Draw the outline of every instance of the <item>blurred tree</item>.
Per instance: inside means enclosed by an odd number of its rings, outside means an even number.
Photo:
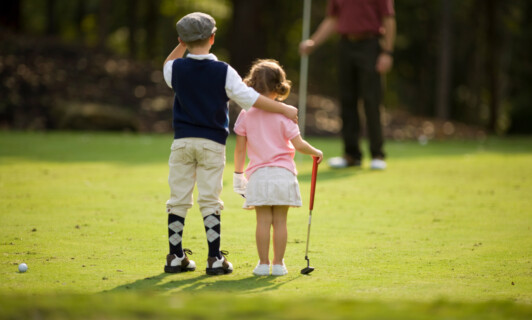
[[[112,0],[100,0],[99,4],[98,17],[98,40],[97,44],[98,48],[103,49],[106,44],[106,40],[109,33],[109,22],[111,13],[110,11]]]
[[[49,35],[55,35],[57,32],[57,28],[56,24],[57,24],[55,12],[55,7],[56,1],[54,0],[46,0],[46,12],[47,20],[46,18],[47,23],[46,28],[46,34]]]
[[[508,14],[504,16],[502,21],[509,38],[509,46],[510,50],[505,52],[503,62],[508,65],[508,72],[505,77],[509,87],[507,91],[510,116],[510,123],[509,132],[519,134],[532,134],[532,128],[532,61],[530,57],[532,42],[532,7],[532,1],[526,0],[512,0],[507,9]]]
[[[149,58],[154,58],[158,52],[156,49],[158,34],[158,21],[160,4],[160,0],[154,0],[150,1],[147,1],[147,5],[145,18],[146,40],[146,53]]]
[[[452,0],[440,0],[441,4],[440,24],[439,33],[439,45],[440,49],[438,54],[437,75],[437,85],[435,98],[436,114],[437,118],[448,120],[450,113],[449,98],[451,82],[452,50]]]
[[[487,36],[488,48],[487,53],[488,71],[489,77],[488,90],[490,94],[489,107],[490,113],[489,111],[488,129],[492,132],[497,132],[498,128],[501,84],[500,81],[500,58],[501,44],[499,30],[499,11],[500,9],[499,0],[487,0],[486,2],[487,10]]]
[[[85,0],[77,0],[76,5],[75,21],[76,37],[83,42],[84,40],[84,35],[82,22],[85,17],[87,13],[87,9],[86,2]]]
[[[453,1],[395,0],[398,30],[393,71],[387,75],[387,107],[404,109],[415,115],[431,116],[484,126],[498,132],[532,132],[532,89],[532,62],[529,57],[532,41],[532,0],[473,0]],[[10,48],[3,42],[3,65],[16,60],[6,57],[21,55],[24,66],[4,67],[3,79],[9,79],[9,94],[22,105],[28,95],[22,92],[35,83],[36,78],[24,69],[33,62],[23,60],[35,58],[34,64],[51,68],[43,83],[60,76],[51,66],[61,64],[44,63],[41,56],[36,57],[22,42],[39,39],[41,48],[53,59],[45,47],[46,42],[53,44],[59,39],[69,43],[77,42],[99,50],[91,50],[87,59],[96,59],[104,65],[108,59],[100,54],[115,55],[127,58],[153,61],[158,67],[176,44],[175,22],[185,14],[195,11],[207,12],[216,18],[218,27],[216,43],[212,50],[221,59],[230,62],[241,75],[245,75],[253,61],[258,58],[273,58],[280,61],[297,89],[299,62],[297,48],[301,38],[302,1],[266,0],[138,0],[121,1],[100,0],[0,0],[0,37],[4,31],[23,33],[28,36],[12,39]],[[310,58],[309,81],[309,93],[336,96],[337,79],[336,75],[337,37],[333,37]],[[326,13],[327,0],[314,0],[312,4],[311,30],[315,29]],[[108,70],[113,70],[114,63],[107,63]],[[59,62],[63,54],[55,53]],[[80,61],[78,66],[84,66],[87,62]],[[7,70],[15,70],[13,74],[6,74]],[[17,49],[16,40],[22,43]]]
[[[294,27],[294,23],[300,22],[301,8],[302,4],[297,1],[271,0],[257,0],[253,1],[243,0],[232,0],[233,14],[231,24],[229,28],[229,40],[228,47],[230,51],[230,61],[233,67],[242,75],[247,73],[253,61],[259,58],[270,58],[277,59],[283,64],[297,65],[299,58],[297,54],[297,48],[301,35],[297,33],[291,33]]]
[[[263,9],[271,0],[257,0],[253,1],[243,0],[232,0],[233,10],[233,15],[229,33],[231,35],[228,46],[230,51],[230,60],[233,67],[242,75],[246,73],[250,66],[253,60],[260,56],[264,56],[266,52],[266,41],[264,41],[266,30],[264,22],[265,17]]]
[[[438,47],[437,38],[437,23],[442,21],[440,13],[441,7],[440,2],[432,1],[413,0],[411,1],[396,1],[397,38],[394,59],[394,67],[388,77],[388,92],[396,92],[398,105],[395,107],[403,108],[416,115],[435,116],[435,109],[436,71]]]
[[[11,0],[9,1],[0,1],[0,27],[4,27],[8,29],[16,32],[20,30],[21,24],[21,0]]]
[[[129,0],[127,3],[127,18],[126,16],[127,22],[127,27],[129,31],[128,42],[128,51],[131,57],[133,58],[137,57],[137,52],[136,39],[138,27],[137,11],[138,4],[138,0]],[[103,0],[101,1],[107,1]]]

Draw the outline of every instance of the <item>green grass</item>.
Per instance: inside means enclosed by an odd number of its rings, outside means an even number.
[[[524,319],[532,317],[532,138],[489,138],[483,141],[430,142],[426,147],[413,142],[389,142],[386,147],[389,156],[388,171],[374,172],[367,169],[367,160],[362,169],[331,170],[325,165],[320,166],[313,215],[309,257],[316,270],[309,276],[300,275],[299,270],[307,265],[304,259],[307,226],[311,159],[302,155],[298,161],[299,178],[304,207],[289,210],[289,237],[285,261],[290,273],[284,277],[253,277],[251,272],[258,259],[254,243],[255,213],[241,209],[242,201],[232,190],[232,154],[234,139],[229,139],[222,197],[224,201],[222,248],[228,250],[236,271],[230,276],[208,278],[204,273],[207,248],[202,221],[197,204],[189,211],[184,234],[184,246],[193,249],[198,269],[193,273],[169,275],[162,272],[167,246],[165,202],[168,196],[167,165],[171,137],[166,135],[99,134],[95,133],[24,133],[0,132],[0,303],[0,318],[24,318],[42,316],[49,318],[141,318],[147,315],[160,319],[178,313],[189,319],[205,319],[205,304],[211,304],[222,310],[223,318],[338,319],[349,317],[361,319],[403,318],[416,319]],[[340,140],[311,138],[311,142],[324,151],[326,159],[342,152]],[[26,262],[30,268],[25,274],[17,273],[17,264]]]

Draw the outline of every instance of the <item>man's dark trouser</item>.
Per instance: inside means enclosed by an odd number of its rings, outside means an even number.
[[[342,110],[341,114],[343,123],[342,132],[345,154],[357,160],[361,160],[360,140],[361,128],[357,104],[359,97],[363,102],[371,154],[372,158],[384,158],[383,145],[383,139],[380,116],[381,90],[381,76],[376,70],[376,62],[381,50],[377,37],[353,42],[343,37],[340,42],[339,65],[340,97]]]

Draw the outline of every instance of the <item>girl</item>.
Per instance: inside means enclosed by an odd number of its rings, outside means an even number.
[[[259,276],[270,274],[269,246],[270,242],[270,230],[273,226],[273,258],[272,275],[280,276],[288,273],[283,259],[287,241],[287,213],[289,207],[298,207],[302,205],[295,164],[293,160],[295,152],[294,148],[298,151],[318,158],[318,164],[323,159],[323,153],[302,139],[297,124],[285,117],[277,114],[266,112],[256,108],[252,108],[247,111],[242,110],[233,128],[237,136],[235,151],[235,157],[234,190],[245,198],[244,208],[250,209],[255,208],[257,221],[256,232],[256,242],[259,258],[258,264],[252,273]],[[275,100],[282,101],[287,97],[290,92],[291,82],[286,79],[286,74],[277,61],[268,59],[255,62],[244,82],[258,92]],[[245,174],[249,180],[249,184],[243,172],[246,158],[246,148],[249,161]]]

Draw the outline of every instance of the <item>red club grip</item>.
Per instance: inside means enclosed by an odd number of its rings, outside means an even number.
[[[310,210],[313,210],[316,183],[318,167],[318,163],[317,162],[318,158],[314,157],[313,158],[313,165],[311,183],[310,203],[309,206]]]

